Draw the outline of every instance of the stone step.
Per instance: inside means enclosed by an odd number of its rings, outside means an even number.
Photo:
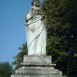
[[[23,66],[35,66],[39,67],[37,66],[44,67],[52,67],[56,66],[56,64],[46,63],[37,63],[39,62],[33,63],[31,62],[27,63],[29,62],[25,62],[20,64]]]
[[[52,67],[24,67],[20,68],[14,72],[17,74],[30,74],[28,75],[32,74],[37,75],[38,74],[45,75],[50,74],[48,75],[52,75],[56,74],[54,75],[62,74],[59,70],[55,69]]]
[[[27,75],[23,74],[25,75],[13,75],[15,76],[12,75],[11,77],[63,77],[60,75]]]

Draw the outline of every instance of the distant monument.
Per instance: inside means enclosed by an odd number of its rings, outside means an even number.
[[[53,67],[57,64],[52,64],[52,60],[51,56],[47,56],[46,53],[46,29],[44,23],[44,17],[41,12],[40,1],[41,0],[32,0],[32,6],[30,10],[26,16],[25,21],[25,27],[26,31],[27,43],[28,51],[28,55],[25,55],[23,59],[23,63],[21,63],[22,67],[16,70],[14,75],[11,75],[11,77],[63,77],[62,74],[62,72],[57,69],[56,69]]]

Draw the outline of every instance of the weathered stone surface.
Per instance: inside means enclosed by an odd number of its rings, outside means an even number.
[[[51,56],[42,55],[38,56],[39,55],[27,55],[29,56],[25,55],[24,58],[23,63],[32,63],[30,64],[35,63],[42,63],[46,64],[44,63],[48,64],[52,64]]]
[[[25,75],[27,76],[23,75],[24,76],[20,75],[21,76],[18,75],[13,76],[16,77],[63,77],[59,75],[51,75],[53,76],[49,75]]]
[[[22,66],[36,66],[40,67],[38,66],[42,67],[42,66],[46,67],[46,66],[50,67],[54,66],[52,67],[56,66],[56,64],[44,63],[28,63],[24,62],[26,63],[21,63]]]
[[[38,74],[43,75],[55,75],[53,74],[58,75],[60,72],[61,74],[61,72],[57,70],[52,67],[24,67],[20,68],[14,72],[17,74],[22,74],[20,73],[28,75],[27,74],[31,75],[29,74],[34,75],[40,75]]]
[[[14,75],[10,76],[13,77],[63,77],[62,74],[62,72],[57,69],[56,69],[52,66],[56,65],[51,63],[53,62],[50,60],[52,60],[50,56],[48,56],[42,55],[44,56],[40,55],[42,56],[24,56],[24,61],[23,59],[22,67],[16,70]]]
[[[11,76],[14,77],[63,77],[60,75],[13,75],[15,76]]]

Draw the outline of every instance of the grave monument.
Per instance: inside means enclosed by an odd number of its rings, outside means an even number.
[[[16,70],[14,75],[11,75],[11,77],[63,77],[62,74],[62,72],[57,69],[56,69],[53,67],[57,64],[52,64],[52,60],[51,56],[47,56],[46,53],[46,28],[44,22],[45,17],[42,15],[40,4],[40,0],[32,0],[32,6],[28,13],[27,14],[25,18],[25,27],[26,31],[27,43],[28,51],[28,55],[25,55],[23,59],[23,63],[21,63],[22,67]]]

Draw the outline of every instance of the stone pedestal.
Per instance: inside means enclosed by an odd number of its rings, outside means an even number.
[[[57,69],[54,68],[55,64],[52,64],[52,61],[51,56],[42,55],[40,56],[33,56],[35,55],[27,56],[25,54],[23,61],[23,63],[21,63],[22,67],[16,70],[14,75],[11,75],[11,77],[63,77],[62,74],[62,72]]]

